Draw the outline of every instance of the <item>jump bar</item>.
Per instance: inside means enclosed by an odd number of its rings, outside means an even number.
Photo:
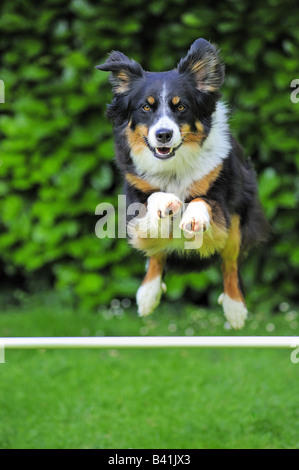
[[[47,349],[70,348],[74,349],[93,348],[166,348],[172,347],[177,348],[187,348],[191,347],[198,348],[210,347],[215,348],[227,347],[248,348],[293,348],[299,346],[299,336],[199,336],[154,336],[138,337],[130,336],[128,337],[4,337],[0,338],[0,346],[9,349]]]

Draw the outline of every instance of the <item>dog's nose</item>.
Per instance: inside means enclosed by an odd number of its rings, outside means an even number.
[[[173,134],[173,131],[169,129],[159,129],[156,133],[156,138],[158,142],[164,144],[169,143],[172,138]]]

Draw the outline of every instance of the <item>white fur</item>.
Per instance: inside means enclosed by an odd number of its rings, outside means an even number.
[[[248,313],[245,305],[242,301],[238,301],[231,299],[229,295],[224,293],[219,296],[218,302],[222,305],[224,312],[225,316],[232,328],[237,330],[243,328]]]
[[[187,208],[182,217],[180,224],[180,228],[186,232],[191,234],[195,232],[204,229],[202,228],[208,229],[210,224],[210,218],[209,213],[206,206],[204,202],[200,201],[189,203]],[[193,231],[188,228],[192,223],[195,225],[195,230]]]
[[[140,153],[136,154],[131,152],[138,174],[151,184],[160,187],[162,191],[176,194],[183,202],[188,195],[188,190],[193,182],[201,179],[208,174],[224,160],[228,155],[231,148],[229,137],[227,118],[227,110],[223,102],[218,102],[216,109],[212,116],[212,124],[210,132],[208,136],[201,147],[199,146],[193,150],[186,150],[186,146],[182,145],[176,152],[174,157],[167,160],[162,160],[155,158],[152,152],[147,147]]]
[[[173,135],[171,140],[167,143],[167,147],[175,147],[179,146],[181,142],[181,138],[179,126],[169,117],[167,113],[168,109],[167,100],[167,87],[164,81],[160,97],[161,107],[162,111],[160,116],[154,125],[149,129],[148,136],[148,141],[151,147],[155,148],[161,146],[161,143],[158,142],[156,138],[156,132],[160,129],[168,129],[173,131]]]
[[[146,316],[152,313],[159,303],[161,298],[162,292],[166,290],[166,286],[162,282],[161,276],[158,276],[152,280],[145,283],[140,286],[137,292],[136,299],[138,307],[138,312],[139,316]]]
[[[162,90],[160,95],[160,99],[162,106],[162,113],[163,115],[167,115],[168,106],[167,105],[167,85],[165,81],[163,83]]]
[[[147,203],[147,211],[144,217],[140,218],[137,217],[132,219],[128,225],[128,232],[130,237],[133,238],[136,236],[143,238],[158,238],[159,235],[167,238],[171,231],[170,215],[168,209],[172,210],[173,215],[180,211],[182,204],[178,197],[174,194],[160,192],[156,192],[149,196]]]
[[[179,128],[177,124],[171,119],[168,116],[164,115],[149,129],[148,137],[148,141],[151,147],[155,148],[157,147],[161,147],[161,143],[158,142],[156,138],[156,132],[160,129],[168,129],[173,131],[173,135],[170,141],[164,146],[171,147],[177,147],[181,142],[181,137]]]
[[[174,213],[178,212],[182,204],[178,197],[174,194],[161,192],[156,192],[149,196],[147,203],[148,205],[148,211],[150,216],[154,217],[159,218],[159,212],[161,212],[161,216],[164,217],[169,214],[166,212],[169,207],[171,207]]]

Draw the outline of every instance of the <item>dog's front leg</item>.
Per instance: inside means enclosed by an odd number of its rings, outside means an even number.
[[[141,239],[153,240],[159,238],[169,238],[170,234],[170,226],[171,216],[176,214],[180,211],[182,204],[178,197],[172,193],[156,192],[150,195],[145,206],[143,206],[142,211],[139,211],[139,216],[131,220],[128,225],[128,233],[132,241],[133,246],[138,247],[138,241]]]
[[[175,195],[171,193],[155,192],[148,198],[147,203],[147,225],[150,229],[149,237],[169,237],[169,220],[171,220],[171,216],[175,215],[180,211],[182,204],[179,198]]]
[[[155,192],[148,198],[146,212],[144,216],[135,220],[134,226],[135,236],[132,242],[136,247],[143,248],[145,252],[150,252],[154,245],[155,250],[159,249],[159,239],[164,238],[165,240],[170,237],[171,227],[171,216],[176,214],[180,211],[182,204],[178,197],[171,193]],[[139,289],[138,289],[136,298],[138,307],[138,312],[140,316],[145,316],[150,314],[156,308],[159,303],[162,293],[166,288],[162,281],[163,272],[166,256],[162,250],[149,257],[147,268],[147,273]]]
[[[199,231],[204,231],[208,229],[210,225],[212,216],[211,212],[211,208],[209,204],[205,201],[199,198],[196,198],[189,203],[187,208],[182,217],[180,224],[180,228],[185,232],[191,235]]]
[[[166,257],[163,253],[159,253],[150,257],[147,264],[147,272],[145,277],[140,287],[137,292],[136,299],[138,307],[138,312],[139,316],[146,316],[150,314],[157,306],[159,304],[162,293],[166,291],[166,287],[162,280],[163,273]]]

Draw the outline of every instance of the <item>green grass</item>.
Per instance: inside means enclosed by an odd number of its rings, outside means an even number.
[[[290,362],[290,350],[267,349],[221,349],[111,350],[31,350],[6,351],[5,364],[0,364],[0,448],[158,448],[299,448],[298,425],[299,414],[298,399],[299,364]],[[244,330],[237,332],[225,329],[221,309],[217,308],[211,311],[191,306],[164,304],[151,318],[141,319],[136,316],[134,305],[126,309],[115,300],[111,309],[100,309],[98,314],[80,311],[60,303],[56,296],[24,298],[21,307],[7,307],[0,315],[0,336],[165,335],[209,335],[298,335],[297,310],[282,304],[280,315],[268,315],[260,313],[250,318]]]

